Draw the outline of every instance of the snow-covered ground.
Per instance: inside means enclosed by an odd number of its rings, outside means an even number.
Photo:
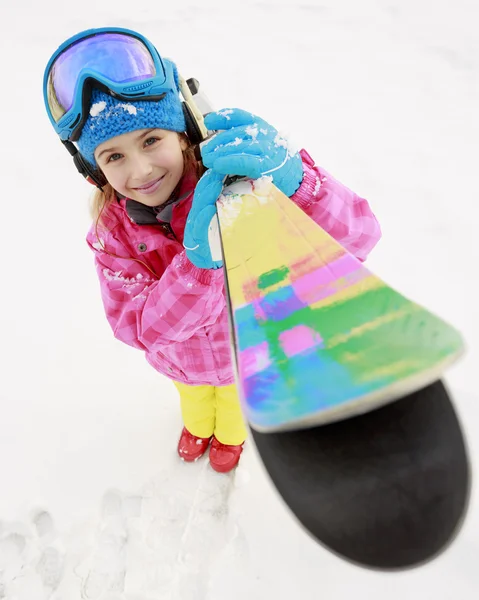
[[[342,598],[441,600],[478,597],[479,505],[475,487],[466,524],[453,546],[432,563],[407,573],[381,574],[354,567],[328,553],[299,528],[269,483],[252,445],[247,446],[239,470],[230,478],[214,474],[205,460],[191,466],[178,461],[174,450],[181,425],[175,388],[147,365],[140,353],[114,340],[104,317],[90,251],[83,240],[89,223],[87,201],[91,187],[79,177],[46,119],[42,97],[42,71],[52,51],[68,36],[88,27],[115,25],[137,29],[152,39],[164,55],[174,58],[185,77],[195,76],[218,107],[239,106],[259,114],[281,128],[337,178],[369,200],[382,225],[383,236],[368,265],[405,294],[428,306],[463,331],[470,351],[447,375],[466,432],[473,462],[479,455],[479,396],[475,384],[479,362],[479,314],[473,294],[477,277],[479,93],[478,6],[476,0],[243,0],[240,4],[219,0],[79,2],[20,0],[1,4],[1,212],[0,502],[0,598],[11,600],[238,600]]]

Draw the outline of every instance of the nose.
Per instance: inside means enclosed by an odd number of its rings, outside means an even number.
[[[131,167],[131,178],[132,182],[141,185],[145,183],[147,179],[153,172],[153,167],[147,155],[143,153],[139,153],[132,156]]]

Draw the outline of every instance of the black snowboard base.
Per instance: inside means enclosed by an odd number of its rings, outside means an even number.
[[[450,545],[460,529],[467,510],[470,488],[470,469],[462,431],[446,389],[441,381],[436,382],[398,401],[363,415],[335,423],[291,432],[263,433],[251,430],[254,441],[264,465],[281,496],[300,522],[318,542],[337,555],[356,564],[374,569],[395,570],[418,566],[434,558]]]

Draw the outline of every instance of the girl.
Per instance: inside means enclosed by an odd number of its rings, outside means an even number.
[[[233,374],[221,258],[213,252],[217,244],[212,223],[216,216],[215,204],[227,174],[256,178],[267,173],[273,177],[273,183],[355,256],[363,261],[381,236],[379,226],[367,203],[320,168],[304,150],[295,153],[272,126],[252,114],[236,109],[211,113],[203,120],[192,100],[190,92],[171,61],[162,58],[152,44],[137,32],[118,28],[103,28],[82,32],[66,41],[53,55],[44,72],[44,98],[50,121],[83,175],[98,186],[94,199],[95,218],[86,240],[94,253],[105,312],[116,338],[144,352],[147,360],[158,372],[172,379],[179,392],[184,427],[178,443],[178,454],[184,461],[195,461],[209,449],[210,465],[218,472],[228,472],[238,464],[246,434]],[[199,143],[206,137],[207,130],[220,132],[201,147],[202,162],[196,158]]]

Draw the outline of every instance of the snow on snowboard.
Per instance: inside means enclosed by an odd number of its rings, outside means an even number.
[[[226,187],[217,202],[225,269],[234,357],[243,410],[262,461],[275,486],[296,517],[317,540],[338,555],[360,565],[382,569],[399,569],[418,565],[438,555],[454,539],[466,514],[470,485],[470,469],[462,431],[448,393],[440,379],[445,369],[460,357],[464,348],[460,333],[436,316],[392,289],[339,244],[271,183],[270,177],[255,181],[242,179]]]

